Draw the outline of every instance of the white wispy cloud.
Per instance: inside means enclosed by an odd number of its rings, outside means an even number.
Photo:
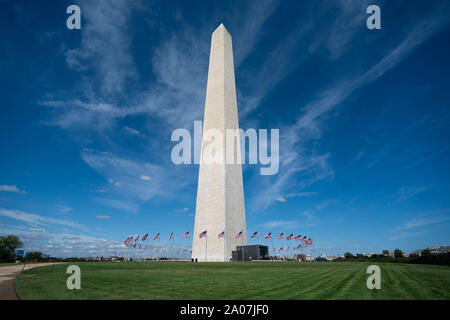
[[[302,221],[302,225],[308,227],[312,227],[317,225],[320,223],[320,219],[316,216],[313,210],[306,210],[301,213],[302,216],[305,217],[305,221]]]
[[[306,5],[307,11],[299,16],[297,25],[285,35],[268,55],[256,72],[242,76],[246,79],[252,79],[253,86],[246,88],[245,94],[238,89],[238,94],[240,114],[245,117],[251,112],[257,109],[266,96],[294,71],[306,60],[316,53],[323,55],[322,49],[326,49],[328,58],[335,59],[343,55],[351,46],[347,45],[355,35],[362,30],[361,25],[365,25],[364,21],[367,17],[365,10],[370,0],[361,1],[356,4],[344,0],[332,2],[324,1],[313,7]],[[330,28],[323,28],[319,25],[325,20],[330,21]]]
[[[417,228],[429,225],[441,223],[445,222],[450,221],[450,209],[440,209],[438,210],[431,210],[433,211],[423,213],[420,215],[391,230],[391,232],[397,232],[410,229]]]
[[[270,221],[260,225],[261,227],[268,228],[279,228],[283,227],[284,228],[292,228],[298,225],[299,222],[294,220],[287,221],[279,220],[273,220],[275,221]]]
[[[68,232],[58,232],[42,227],[14,226],[9,226],[6,228],[0,226],[0,234],[16,234],[24,243],[24,249],[27,251],[41,251],[46,254],[59,257],[80,256],[78,257],[97,256],[108,256],[113,255],[115,251],[116,253],[123,256],[127,253],[124,244],[120,241],[90,236],[83,234],[76,234]]]
[[[305,146],[308,142],[319,139],[322,134],[322,124],[326,120],[325,115],[346,100],[349,96],[362,87],[366,86],[381,77],[404,59],[425,40],[448,24],[449,20],[446,13],[441,13],[435,10],[432,15],[427,16],[408,31],[402,41],[378,62],[363,72],[353,71],[357,76],[345,75],[334,85],[318,93],[317,98],[304,106],[301,110],[300,115],[294,124],[280,129],[280,172],[270,183],[271,187],[264,186],[251,204],[251,208],[257,211],[264,210],[274,203],[288,188],[302,189],[316,182],[329,177],[333,177],[334,173],[328,162],[329,154],[317,155]],[[299,173],[305,173],[305,169],[310,176],[298,183],[294,183],[293,179],[299,179]]]
[[[293,193],[284,195],[277,198],[276,199],[277,201],[282,202],[286,202],[288,198],[301,197],[308,197],[310,196],[320,194],[317,192],[299,192],[297,193]]]
[[[191,171],[181,174],[172,173],[179,179],[169,179],[167,159],[160,165],[139,159],[129,159],[128,150],[117,144],[112,135],[121,132],[136,136],[151,136],[152,149],[160,150],[159,154],[170,153],[170,143],[162,143],[169,140],[171,130],[178,127],[191,128],[194,121],[202,118],[208,67],[211,31],[205,28],[200,31],[186,23],[180,28],[166,34],[150,55],[154,80],[141,86],[144,90],[125,90],[127,83],[132,83],[139,76],[130,47],[132,39],[128,27],[132,13],[135,7],[128,1],[112,4],[101,1],[95,3],[83,2],[84,11],[89,12],[84,23],[81,43],[79,48],[71,49],[66,53],[66,62],[71,69],[80,73],[82,80],[74,92],[81,92],[69,98],[60,99],[54,94],[47,95],[50,99],[40,101],[39,105],[51,107],[48,111],[54,116],[45,123],[75,132],[76,140],[78,133],[90,134],[105,141],[111,147],[102,152],[83,148],[82,158],[88,165],[108,179],[115,181],[111,184],[121,190],[116,190],[107,185],[99,189],[115,197],[96,198],[97,202],[135,212],[139,210],[139,205],[157,195],[170,196],[174,190],[192,182]],[[237,21],[244,26],[240,30],[239,60],[244,60],[260,36],[259,32],[265,21],[276,9],[275,1],[264,1],[260,3],[249,3],[248,8],[240,13],[246,17]],[[161,125],[151,134],[126,126],[117,131],[120,119],[138,115],[153,121],[157,120]],[[159,157],[157,153],[152,153],[153,157]]]
[[[121,200],[114,198],[95,198],[94,200],[99,203],[110,207],[122,210],[127,212],[136,213],[139,211],[140,207],[140,202],[135,200],[136,199],[126,200]]]
[[[364,28],[366,18],[367,20],[366,8],[373,2],[370,0],[361,0],[357,2],[353,2],[345,0],[334,1],[330,8],[334,13],[333,18],[330,18],[329,31],[325,40],[322,44],[320,43],[313,44],[313,46],[318,46],[322,45],[327,48],[332,59],[339,57],[345,51],[351,47],[351,41],[355,36],[356,33],[361,32],[367,32]]]
[[[231,19],[232,24],[236,29],[236,35],[234,38],[234,48],[236,48],[234,54],[235,67],[238,68],[241,64],[254,49],[258,40],[261,39],[261,31],[265,22],[276,10],[279,4],[277,1],[271,0],[264,0],[260,1],[254,2],[251,1],[243,3],[245,7],[244,9],[239,6],[236,6]],[[245,19],[243,16],[242,11],[244,11]]]
[[[421,193],[431,188],[431,184],[427,186],[404,186],[400,188],[400,190],[393,195],[393,198],[395,198],[397,202],[402,202],[407,200],[415,196],[420,193]]]
[[[338,200],[327,200],[323,202],[317,205],[316,204],[316,209],[319,210],[330,206],[339,202]]]
[[[126,127],[125,125],[124,130],[131,135],[143,137],[146,136],[139,131],[135,129],[131,128],[127,126]]]
[[[127,33],[131,12],[134,6],[133,1],[105,1],[81,1],[80,5],[83,9],[83,27],[81,35],[81,48],[68,50],[66,54],[66,60],[69,67],[84,74],[89,72],[93,67],[96,71],[95,76],[100,82],[100,90],[102,94],[111,95],[122,92],[124,88],[124,84],[127,79],[132,78],[136,75],[136,69],[134,61],[130,51],[131,40]],[[88,90],[93,89],[90,86]]]
[[[82,159],[91,167],[98,172],[107,177],[109,184],[104,186],[109,192],[117,194],[123,194],[132,198],[137,198],[145,201],[157,195],[162,195],[167,192],[159,188],[159,182],[162,183],[166,177],[164,169],[157,165],[145,162],[138,161],[119,156],[109,152],[102,152],[85,148],[81,154]],[[153,178],[152,181],[156,183],[150,183],[146,180],[141,178],[142,172],[149,172]]]
[[[0,191],[10,192],[17,193],[26,194],[26,191],[22,190],[21,190],[14,185],[0,185]]]
[[[389,240],[395,240],[407,238],[413,237],[417,237],[427,233],[429,231],[419,231],[417,232],[402,232],[395,235],[389,238]]]
[[[100,174],[105,177],[108,183],[101,187],[106,191],[107,197],[97,197],[95,200],[100,203],[127,211],[136,212],[139,210],[141,204],[155,197],[170,198],[174,196],[175,190],[192,182],[179,168],[175,167],[170,170],[166,167],[143,161],[124,157],[108,152],[103,152],[85,148],[81,153],[82,160]],[[148,173],[148,175],[142,175],[142,171]]]
[[[78,88],[81,94],[68,99],[50,99],[39,103],[49,106],[54,116],[52,123],[66,129],[82,128],[87,131],[96,133],[114,129],[119,120],[131,115],[140,115],[162,123],[152,143],[166,138],[171,130],[177,127],[191,128],[192,121],[202,119],[208,64],[210,30],[194,28],[183,20],[183,27],[168,33],[151,54],[152,71],[156,81],[147,84],[145,91],[123,94],[126,83],[140,77],[130,47],[132,37],[128,33],[128,26],[133,7],[129,2],[125,1],[110,6],[107,2],[86,3],[89,13],[80,47],[67,52],[66,61],[73,70],[78,70],[83,77],[83,81]],[[418,22],[406,35],[401,43],[368,70],[356,69],[336,79],[335,84],[319,92],[313,100],[302,108],[295,123],[281,128],[280,171],[276,177],[260,179],[261,191],[250,199],[250,211],[263,211],[275,202],[288,199],[289,189],[302,190],[317,182],[334,176],[334,169],[329,165],[330,153],[321,154],[310,148],[307,143],[320,139],[325,115],[341,103],[358,89],[376,80],[400,62],[412,51],[447,22],[446,17],[433,15]],[[325,46],[332,54],[327,58],[334,59],[342,55],[359,27],[363,14],[354,15],[356,8],[351,6],[344,0],[299,20],[297,27],[280,40],[255,73],[251,71],[241,77],[256,85],[238,94],[240,114],[245,117],[257,108],[266,95],[312,54]],[[97,159],[105,157],[132,161],[137,168],[144,169],[151,164],[138,159],[128,160],[127,150],[121,150],[106,133],[101,136],[114,146],[114,152],[87,152],[88,156],[83,156],[83,160],[105,177],[117,179],[122,191],[119,198],[102,198],[97,200],[129,209],[139,210],[135,200],[142,202],[160,194],[169,180],[162,170],[155,169],[161,175],[150,173],[151,180],[150,187],[139,178],[143,171],[126,174],[119,172],[119,167],[128,166],[123,162],[112,162],[112,168],[105,168]],[[240,31],[233,36],[236,66],[240,65],[251,53],[256,44],[261,38],[264,24],[278,8],[274,0],[245,4],[246,10],[238,10],[233,27]],[[319,18],[327,15],[337,5],[339,10],[330,32],[318,32],[315,24]],[[121,129],[133,135],[147,134],[126,126]],[[348,25],[349,18],[353,18],[344,36],[339,29],[341,25]],[[86,70],[93,66],[94,74],[91,78]],[[117,191],[106,187],[101,189],[118,195]],[[163,144],[161,150],[168,151],[170,144]],[[309,43],[312,38],[318,39],[316,44]],[[102,31],[100,38],[97,29]],[[101,85],[96,87],[97,79]]]
[[[107,215],[97,215],[96,218],[101,219],[110,219],[111,217]]]
[[[81,228],[85,227],[75,222],[71,221],[67,219],[58,219],[40,215],[26,212],[18,210],[12,210],[0,209],[0,216],[3,216],[26,223],[33,226],[48,225],[60,225],[70,227]]]

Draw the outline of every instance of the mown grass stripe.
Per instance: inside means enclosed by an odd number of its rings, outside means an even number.
[[[167,262],[149,263],[116,263],[104,262],[100,263],[78,263],[81,269],[82,290],[68,290],[65,285],[68,276],[65,272],[67,265],[57,265],[27,270],[16,279],[16,288],[23,299],[418,299],[450,299],[450,268],[443,266],[432,266],[380,263],[382,282],[382,290],[368,290],[366,286],[367,277],[366,270],[368,263],[224,263],[171,263]]]

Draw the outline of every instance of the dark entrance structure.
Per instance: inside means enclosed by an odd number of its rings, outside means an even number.
[[[232,260],[235,261],[241,261],[264,260],[269,260],[268,247],[269,246],[261,245],[248,245],[246,246],[238,246],[236,247],[236,251],[232,251]]]

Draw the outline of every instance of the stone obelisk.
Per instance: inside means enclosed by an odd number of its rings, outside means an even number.
[[[232,43],[231,36],[222,23],[212,34],[204,116],[203,131],[195,216],[195,224],[193,237],[192,258],[202,261],[229,261],[237,245],[247,245],[244,197],[241,161],[230,163],[226,159],[226,129],[239,129],[237,106]],[[222,132],[223,142],[223,163],[205,163],[203,156],[208,145],[212,140],[205,139],[205,131],[213,129]],[[234,152],[234,160],[240,159],[240,142],[238,138],[233,140],[235,145]],[[200,233],[207,231],[206,237],[199,238]],[[242,238],[236,239],[236,235],[242,230]],[[224,237],[217,236],[224,231]]]

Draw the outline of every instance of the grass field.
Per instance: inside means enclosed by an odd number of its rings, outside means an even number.
[[[450,267],[442,266],[384,263],[377,263],[381,269],[381,290],[368,290],[366,286],[368,263],[337,262],[333,263],[289,263],[283,262],[261,263],[186,263],[156,262],[98,262],[98,263],[77,263],[81,270],[81,290],[68,290],[66,286],[67,275],[66,271],[67,265],[56,265],[32,269],[24,272],[15,281],[16,289],[21,299],[266,299],[270,300],[275,299],[450,299]]]

